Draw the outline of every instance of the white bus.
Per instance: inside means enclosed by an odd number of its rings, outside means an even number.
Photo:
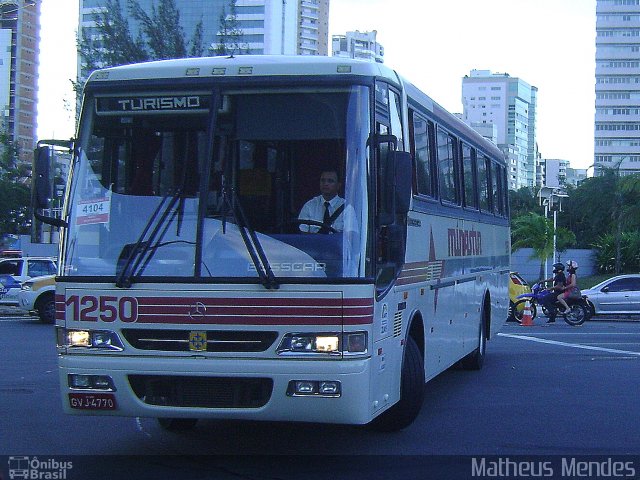
[[[70,414],[155,417],[167,429],[189,428],[200,418],[368,424],[383,431],[407,427],[420,412],[425,382],[457,363],[476,370],[482,366],[486,344],[507,317],[510,246],[505,159],[499,150],[390,69],[380,64],[322,57],[244,56],[172,60],[110,68],[94,72],[87,82],[64,208],[56,304],[57,339],[63,407]],[[345,205],[343,228],[327,226],[328,234],[302,232],[325,221],[298,219],[302,205],[319,194],[319,177],[326,171],[337,172]],[[40,208],[46,206],[46,188],[40,186],[35,197]]]

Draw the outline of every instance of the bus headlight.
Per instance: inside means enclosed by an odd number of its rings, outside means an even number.
[[[284,336],[278,347],[277,352],[279,355],[316,353],[317,354],[362,354],[367,352],[367,332],[347,332],[343,333],[325,332],[318,333],[312,332],[305,333],[289,333]]]
[[[60,327],[57,330],[57,346],[60,348],[94,348],[107,350],[124,351],[124,346],[118,335],[114,331],[98,330],[73,330]]]

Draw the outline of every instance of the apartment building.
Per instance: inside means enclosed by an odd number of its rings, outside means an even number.
[[[535,182],[536,124],[537,88],[518,78],[512,77],[507,73],[493,73],[489,70],[472,70],[469,75],[464,77],[462,83],[463,120],[467,123],[494,124],[497,128],[497,146],[503,150],[509,163],[508,179],[510,189],[516,190],[523,187],[533,187]]]
[[[596,0],[596,62],[594,156],[594,174],[599,175],[605,167],[615,169],[622,175],[640,172],[640,0]]]
[[[332,35],[332,55],[337,57],[359,59],[384,63],[384,48],[376,39],[378,31],[374,30],[370,32],[350,31],[343,35]]]
[[[19,150],[19,161],[28,164],[32,162],[33,150],[36,144],[38,63],[40,27],[40,10],[41,0],[15,0],[11,1],[0,1],[0,129],[7,133]]]

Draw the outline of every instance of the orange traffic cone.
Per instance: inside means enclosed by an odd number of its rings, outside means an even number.
[[[530,302],[526,300],[521,323],[522,326],[533,326],[533,320],[530,307]]]

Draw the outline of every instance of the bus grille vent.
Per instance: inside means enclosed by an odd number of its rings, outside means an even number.
[[[186,376],[140,375],[129,375],[128,379],[132,389],[138,398],[149,405],[196,408],[259,408],[265,406],[272,394],[273,386],[273,380],[269,378],[243,378]]]
[[[394,316],[393,333],[394,337],[397,337],[401,335],[402,331],[402,311],[397,311]]]
[[[278,333],[271,331],[239,331],[207,330],[206,335],[206,347],[201,351],[212,352],[262,352],[267,350],[276,340]],[[140,329],[123,329],[122,333],[126,340],[135,348],[141,350],[148,350],[178,352],[190,352],[189,344],[190,330]]]

